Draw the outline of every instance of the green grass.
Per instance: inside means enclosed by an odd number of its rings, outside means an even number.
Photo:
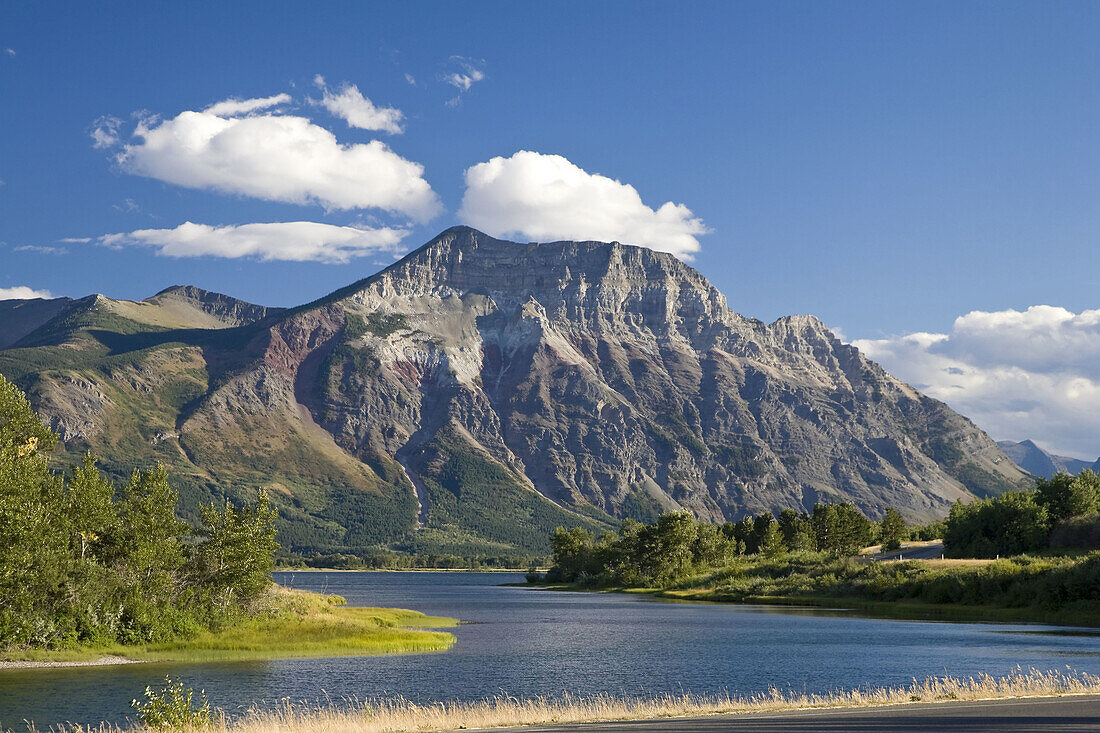
[[[259,617],[245,620],[223,630],[201,632],[191,637],[166,643],[133,646],[113,645],[53,650],[30,649],[0,652],[0,661],[70,662],[91,661],[110,656],[136,661],[183,662],[236,661],[262,659],[435,652],[449,648],[456,641],[452,633],[429,630],[456,626],[458,622],[449,618],[428,616],[412,610],[344,606],[341,598],[279,588],[273,592],[272,608]]]
[[[906,602],[873,601],[858,597],[784,596],[779,595],[731,597],[719,591],[694,591],[631,590],[673,600],[736,603],[754,605],[786,606],[836,611],[842,613],[854,611],[864,616],[888,619],[941,621],[963,623],[1041,623],[1072,626],[1100,627],[1100,611],[1085,608],[1067,611],[1032,607],[1016,608],[955,604],[938,604],[918,601]]]

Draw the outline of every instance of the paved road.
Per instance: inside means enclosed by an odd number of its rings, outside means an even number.
[[[781,713],[604,723],[577,724],[524,728],[524,733],[563,733],[589,730],[595,733],[900,733],[1028,733],[1100,731],[1100,695],[1016,700],[915,704],[874,708],[839,710],[797,711]]]
[[[939,559],[943,551],[943,545],[942,541],[935,541],[927,544],[905,547],[899,550],[882,553],[874,555],[872,559],[879,560],[890,560],[903,559],[907,560],[926,559]]]

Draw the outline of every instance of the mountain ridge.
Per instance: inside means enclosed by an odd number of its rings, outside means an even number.
[[[1010,441],[998,441],[998,445],[1005,453],[1011,459],[1022,469],[1036,476],[1049,479],[1056,473],[1063,472],[1075,475],[1086,469],[1096,470],[1100,469],[1100,458],[1093,462],[1055,454],[1046,451],[1029,439],[1020,442]]]

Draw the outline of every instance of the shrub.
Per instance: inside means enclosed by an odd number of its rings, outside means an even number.
[[[1100,513],[1089,516],[1067,519],[1055,525],[1050,535],[1049,546],[1053,549],[1100,549]]]
[[[175,730],[210,727],[213,723],[212,711],[203,690],[199,692],[199,700],[195,700],[195,693],[193,689],[184,687],[182,682],[174,682],[170,677],[166,677],[164,688],[156,689],[146,686],[144,693],[144,701],[132,700],[130,705],[137,710],[142,723],[149,728],[160,730]]]
[[[1046,508],[1051,518],[1056,521],[1090,514],[1100,510],[1100,476],[1087,468],[1075,477],[1065,473],[1058,473],[1049,479],[1037,479],[1036,494],[1037,501]]]

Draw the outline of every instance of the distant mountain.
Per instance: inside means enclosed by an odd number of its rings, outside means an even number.
[[[1005,441],[998,441],[998,445],[1015,464],[1024,470],[1036,476],[1048,478],[1059,472],[1063,472],[1075,475],[1085,469],[1100,470],[1100,458],[1095,462],[1091,462],[1050,453],[1044,450],[1029,439],[1021,442]]]
[[[715,522],[788,507],[810,510],[815,502],[850,500],[874,518],[893,505],[914,521],[945,515],[952,502],[1028,485],[1028,479],[982,431],[944,405],[892,377],[810,316],[790,316],[769,324],[739,315],[701,274],[668,254],[616,243],[570,242],[520,245],[457,226],[386,269],[311,304],[280,312],[192,288],[175,288],[138,303],[95,296],[66,303],[29,333],[23,325],[11,347],[0,351],[0,371],[20,384],[65,440],[63,460],[92,448],[112,471],[162,460],[174,472],[184,508],[266,487],[279,505],[281,542],[299,552],[363,551],[374,546],[459,554],[546,551],[548,533],[557,525],[611,526],[624,516],[646,519],[678,507]]]
[[[0,300],[0,349],[6,349],[68,309],[74,301],[70,298],[63,297],[54,299]]]
[[[215,330],[250,324],[284,310],[255,305],[226,296],[190,286],[172,286],[143,301],[114,300],[101,295],[94,295],[76,300],[69,298],[18,300],[0,300],[0,349],[16,346],[40,345],[63,341],[78,331],[92,329],[126,332],[195,329]]]

